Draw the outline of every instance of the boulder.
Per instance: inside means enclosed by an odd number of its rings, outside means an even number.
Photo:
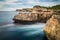
[[[48,39],[49,40],[60,40],[60,15],[53,15],[47,22],[45,26],[44,31],[46,35],[46,36]]]

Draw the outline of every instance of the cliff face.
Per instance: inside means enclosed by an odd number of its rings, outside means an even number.
[[[15,15],[13,19],[14,21],[18,20],[19,21],[31,21],[44,22],[45,23],[52,15],[53,14],[49,14],[41,13],[43,14],[35,13],[20,13],[16,15]]]
[[[51,18],[52,14],[46,13],[40,13],[42,14],[37,14],[39,15],[38,20],[41,22],[45,22],[49,19]]]
[[[19,9],[15,11],[19,11],[19,13],[20,14],[15,15],[13,19],[14,19],[15,22],[17,20],[22,21],[20,20],[25,21],[36,21],[41,22],[45,22],[52,16],[53,12],[53,10],[51,9],[43,8],[37,7],[39,8],[34,7],[32,8],[31,8],[20,9],[20,11]]]
[[[37,21],[38,18],[36,17],[39,16],[35,13],[28,13],[30,14],[26,13],[20,13],[16,15],[13,19],[15,20],[26,21]]]
[[[48,39],[49,40],[60,40],[60,15],[53,15],[52,18],[51,18],[48,20],[44,29],[44,31]]]

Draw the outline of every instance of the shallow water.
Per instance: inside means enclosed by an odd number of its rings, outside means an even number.
[[[43,31],[45,24],[46,23],[38,23],[27,25],[29,24],[24,25],[20,24],[14,24],[12,19],[14,16],[15,14],[16,16],[16,12],[0,12],[0,40],[46,40],[45,35]]]

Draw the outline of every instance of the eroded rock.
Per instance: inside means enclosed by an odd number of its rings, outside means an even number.
[[[60,40],[60,15],[53,15],[52,18],[51,18],[48,20],[44,29],[44,31],[48,39],[49,40]]]
[[[44,8],[37,6],[36,6],[32,8],[28,8],[18,9],[15,11],[19,11],[19,14],[15,15],[13,19],[13,20],[17,22],[18,21],[27,21],[25,22],[29,21],[27,22],[33,22],[34,21],[46,23],[47,20],[50,19],[53,13],[53,10],[51,9]]]
[[[26,13],[20,13],[16,15],[13,19],[14,20],[26,21],[37,21],[38,17],[39,16],[35,13],[28,13],[30,14]]]

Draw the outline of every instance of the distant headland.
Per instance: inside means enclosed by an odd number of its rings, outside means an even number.
[[[17,9],[15,10],[19,12],[17,15],[15,15],[13,19],[15,23],[16,22],[22,23],[25,22],[23,23],[32,22],[41,22],[46,23],[47,20],[51,18],[51,16],[55,14],[59,14],[60,12],[60,5],[58,5],[50,7],[45,7],[37,5],[33,6],[33,8],[29,8]]]

